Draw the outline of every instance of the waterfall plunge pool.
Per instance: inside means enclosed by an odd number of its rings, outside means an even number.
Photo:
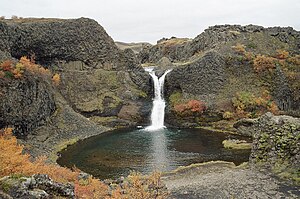
[[[223,148],[222,141],[226,139],[250,139],[245,137],[236,135],[220,133],[201,129],[169,129],[166,128],[155,131],[147,131],[143,129],[121,129],[112,131],[80,141],[77,143],[68,147],[61,152],[61,156],[57,162],[62,166],[66,166],[70,168],[74,166],[101,179],[111,178],[114,179],[122,176],[126,176],[133,170],[146,174],[154,170],[165,171],[170,171],[180,166],[185,166],[194,163],[198,163],[216,160],[230,161],[239,164],[243,162],[248,161],[250,150],[241,150],[227,149]]]

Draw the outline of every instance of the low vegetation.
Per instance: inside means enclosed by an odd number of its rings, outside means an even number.
[[[279,74],[274,71],[282,71],[285,77],[288,82],[292,92],[293,101],[300,101],[300,55],[291,53],[284,49],[278,49],[272,54],[255,54],[249,46],[238,43],[234,46],[232,48],[236,54],[236,60],[238,60],[243,64],[252,65],[253,69],[259,80],[264,86],[265,90],[261,96],[248,92],[243,91],[236,93],[236,96],[232,99],[232,103],[234,107],[235,111],[233,112],[228,110],[223,113],[224,119],[229,119],[245,117],[249,117],[251,118],[259,116],[266,111],[269,111],[275,114],[279,112],[276,103],[272,99],[270,92],[274,90],[275,86],[275,77]]]
[[[222,143],[224,147],[224,148],[231,149],[249,149],[247,150],[251,149],[251,143],[247,143],[246,141],[242,140],[224,140]]]
[[[232,100],[232,104],[235,109],[235,112],[228,112],[228,111],[223,114],[224,119],[239,118],[255,118],[269,111],[275,114],[279,113],[278,112],[278,108],[275,102],[273,101],[271,96],[267,90],[265,90],[262,94],[261,96],[256,96],[252,93],[244,91],[236,93],[236,95]]]
[[[14,62],[10,60],[3,61],[0,65],[0,79],[21,79],[25,77],[26,75],[30,75],[36,77],[43,78],[44,80],[48,80],[52,79],[53,84],[55,85],[59,85],[60,81],[60,75],[58,74],[52,74],[50,70],[45,68],[40,65],[36,64],[33,57],[29,59],[28,57],[22,56],[18,62]]]

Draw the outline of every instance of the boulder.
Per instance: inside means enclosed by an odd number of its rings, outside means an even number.
[[[7,196],[5,197],[10,199],[10,197],[18,199],[19,198],[41,199],[50,198],[75,198],[74,186],[70,184],[64,184],[55,182],[46,175],[42,174],[36,174],[30,177],[24,177],[8,176],[0,179],[0,183],[2,188],[5,193],[1,195]]]
[[[289,116],[283,115],[279,116],[275,116],[270,113],[266,113],[265,115],[261,116],[253,126],[253,144],[251,153],[250,158],[250,163],[255,164],[262,163],[273,168],[278,168],[282,169],[286,172],[295,172],[299,169],[300,161],[300,118],[296,118]]]
[[[256,119],[252,119],[244,118],[237,121],[237,122],[233,124],[233,127],[237,129],[238,134],[249,136],[252,136],[253,132],[253,126],[257,121]]]

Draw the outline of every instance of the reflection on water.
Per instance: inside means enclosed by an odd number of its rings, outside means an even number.
[[[87,139],[70,146],[62,152],[61,157],[57,162],[61,165],[71,167],[75,166],[82,170],[102,179],[109,178],[115,178],[121,175],[127,175],[132,170],[136,170],[144,173],[148,173],[154,170],[169,171],[178,167],[195,163],[216,160],[234,161],[237,164],[248,160],[250,150],[232,150],[224,149],[222,145],[222,141],[229,138],[246,139],[243,137],[196,129],[163,129],[156,131],[150,131],[131,129],[117,130]]]
[[[167,153],[168,153],[167,144],[167,139],[165,133],[165,131],[152,131],[148,133],[152,133],[151,138],[151,148],[153,152],[152,153],[152,162],[151,160],[152,168],[161,171],[167,170],[170,166],[170,162]]]

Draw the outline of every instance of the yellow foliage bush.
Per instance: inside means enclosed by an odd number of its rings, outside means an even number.
[[[245,47],[245,45],[238,43],[237,42],[236,46],[232,46],[232,48],[236,53],[243,54],[246,52]]]
[[[58,74],[54,74],[52,78],[52,80],[54,84],[54,85],[58,86],[60,83],[60,75]]]
[[[300,55],[295,55],[295,56],[288,58],[287,61],[295,65],[299,66],[300,64]]]
[[[285,50],[277,50],[276,53],[277,51],[276,57],[279,59],[287,59],[289,56],[289,52]]]
[[[230,112],[231,111],[227,111],[223,113],[223,118],[227,120],[233,119],[234,117],[234,113]]]
[[[261,72],[266,70],[270,70],[269,71],[275,68],[275,61],[276,59],[272,57],[270,57],[263,55],[258,55],[253,61],[254,70],[257,72]]]

